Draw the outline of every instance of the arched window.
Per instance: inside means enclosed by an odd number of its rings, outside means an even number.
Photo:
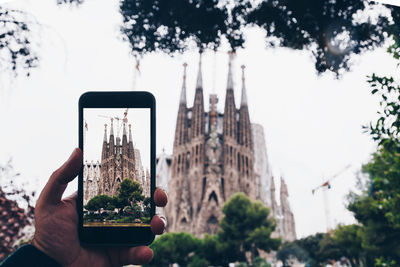
[[[212,215],[207,221],[207,232],[210,234],[216,234],[216,233],[218,229],[218,221],[216,217]]]
[[[218,206],[218,198],[214,190],[209,196],[208,202],[209,202],[213,199],[216,203]]]

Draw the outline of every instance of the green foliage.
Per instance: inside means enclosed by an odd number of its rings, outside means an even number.
[[[106,209],[104,208],[113,206],[114,200],[112,197],[105,195],[97,195],[88,201],[87,205],[84,208],[90,211],[97,211],[101,209],[101,208]]]
[[[361,226],[356,224],[350,225],[339,225],[333,232],[333,240],[338,248],[340,248],[339,252],[340,252],[339,256],[344,256],[350,261],[352,266],[360,266],[360,262],[370,262],[371,260],[369,256],[365,253],[362,247],[362,241],[360,235]]]
[[[151,207],[151,198],[145,198],[143,194],[143,189],[139,183],[128,178],[125,178],[120,185],[119,192],[116,196],[112,197],[105,195],[98,195],[89,200],[85,208],[90,211],[89,214],[84,215],[84,219],[90,221],[104,221],[102,220],[113,221],[123,223],[133,222],[138,220],[143,223],[150,223]],[[100,211],[100,208],[111,212],[104,212],[101,214],[93,214],[92,211]],[[114,212],[117,207],[118,213]]]
[[[259,201],[253,202],[243,193],[236,193],[224,204],[223,209],[224,216],[220,223],[220,227],[221,229],[218,235],[221,241],[228,245],[225,257],[232,262],[237,260],[242,261],[246,261],[246,252],[250,252],[252,260],[258,255],[257,248],[269,252],[269,251],[278,249],[281,241],[280,239],[275,239],[270,237],[276,226],[274,219],[268,218],[270,210]]]
[[[121,30],[135,54],[142,54],[155,51],[162,51],[167,53],[182,52],[189,47],[189,41],[193,41],[202,50],[207,48],[216,49],[220,46],[223,39],[227,40],[233,50],[244,47],[244,31],[246,27],[253,26],[259,27],[265,30],[267,44],[272,45],[277,43],[284,47],[311,51],[315,59],[315,67],[319,74],[329,70],[338,73],[349,68],[348,63],[351,55],[358,54],[381,45],[387,35],[396,35],[397,31],[390,24],[388,18],[376,11],[373,19],[369,19],[370,13],[364,11],[372,8],[377,4],[360,0],[353,0],[341,1],[319,0],[275,1],[270,0],[256,1],[234,1],[227,5],[218,0],[192,1],[188,0],[180,1],[174,0],[167,1],[121,0],[120,9],[124,23]],[[365,19],[357,19],[363,11]],[[397,15],[393,8],[393,16]]]
[[[143,191],[143,190],[139,182],[131,180],[132,179],[126,178],[121,181],[118,195],[115,198],[115,206],[120,209],[122,209],[127,206],[133,206],[133,203],[136,203],[144,200]]]
[[[295,258],[300,262],[306,262],[308,259],[308,253],[298,245],[294,242],[289,242],[291,243],[284,243],[277,253],[277,259],[281,260],[284,266],[287,266],[290,259]]]
[[[280,249],[277,254],[277,257],[283,262],[285,266],[288,266],[289,260],[296,259],[300,262],[306,263],[310,266],[317,267],[328,263],[333,260],[338,261],[344,257],[349,260],[351,266],[360,266],[360,261],[365,262],[364,257],[365,255],[362,251],[361,246],[361,242],[357,235],[359,229],[359,225],[349,225],[347,226],[340,226],[331,233],[318,233],[289,243],[285,243]]]
[[[256,257],[253,262],[253,267],[271,267],[271,265],[264,259],[260,257]]]
[[[253,202],[246,196],[242,193],[237,193],[228,200],[223,207],[224,216],[220,223],[220,229],[215,236],[206,234],[202,239],[197,238],[187,233],[168,233],[156,239],[151,246],[154,251],[154,257],[152,262],[149,266],[166,266],[171,263],[177,263],[181,266],[226,266],[231,262],[241,261],[247,265],[246,251],[251,254],[251,261],[255,267],[262,267],[269,266],[268,263],[258,257],[258,249],[266,251],[276,250],[280,244],[280,239],[274,239],[270,236],[275,227],[275,221],[268,218],[269,210],[260,201]]]
[[[201,245],[201,240],[191,235],[192,234],[181,232],[183,233],[167,233],[157,238],[150,246],[154,252],[154,257],[151,263],[145,266],[167,266],[171,263],[177,263],[181,266],[188,266],[192,259],[194,260],[193,267],[200,262],[200,259],[193,257],[198,250],[199,252]]]
[[[207,259],[197,256],[199,255],[194,255],[193,258],[192,256],[188,265],[188,267],[202,267],[209,266],[210,264],[207,260]]]
[[[368,163],[364,165],[362,171],[368,178],[368,182],[361,188],[362,194],[351,193],[349,196],[349,203],[348,208],[354,215],[361,225],[357,231],[356,237],[361,241],[361,247],[367,254],[368,265],[385,266],[395,265],[400,263],[400,222],[400,119],[399,115],[400,107],[400,87],[397,81],[392,77],[380,77],[374,74],[368,80],[371,86],[372,94],[380,95],[380,109],[378,112],[379,117],[376,122],[372,123],[364,128],[378,144],[377,151],[373,154],[372,158]],[[399,59],[399,40],[397,35],[395,44],[390,47],[389,51],[395,59]],[[400,13],[394,19],[400,21]]]

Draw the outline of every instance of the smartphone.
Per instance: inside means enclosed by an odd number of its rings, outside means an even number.
[[[155,98],[150,92],[86,92],[79,98],[79,146],[83,153],[83,167],[79,175],[77,208],[79,217],[79,236],[81,244],[91,246],[127,246],[148,245],[155,239],[150,227],[150,222],[155,213],[153,198],[155,186]]]

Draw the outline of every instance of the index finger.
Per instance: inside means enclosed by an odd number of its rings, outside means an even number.
[[[56,204],[61,201],[62,194],[63,194],[66,188],[68,183],[74,179],[78,174],[82,166],[82,151],[77,147],[72,153],[68,160],[58,169],[51,175],[47,183],[41,193],[38,200],[38,204]]]

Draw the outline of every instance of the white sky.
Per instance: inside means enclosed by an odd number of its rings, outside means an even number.
[[[123,118],[126,109],[118,108],[120,109],[113,109],[109,108],[105,109],[89,108],[84,108],[84,119],[88,125],[86,133],[86,141],[84,147],[84,163],[86,159],[89,164],[92,160],[95,164],[98,160],[101,164],[101,156],[104,137],[104,125],[107,124],[107,142],[109,142],[110,128],[110,119],[102,117],[102,116]],[[150,170],[150,139],[151,135],[150,130],[150,109],[134,108],[136,109],[131,108],[128,110],[126,131],[128,142],[129,140],[129,129],[128,125],[131,124],[133,142],[134,148],[139,149],[144,170]],[[116,142],[116,138],[118,134],[118,129],[119,127],[120,144],[122,144],[123,127],[122,122],[118,123],[114,118],[114,142]]]
[[[248,100],[251,120],[264,126],[268,153],[276,178],[283,174],[288,185],[291,206],[295,216],[298,238],[326,229],[323,199],[321,192],[313,196],[310,190],[322,182],[323,178],[331,176],[348,164],[352,164],[351,168],[334,181],[328,195],[332,224],[354,222],[353,216],[345,209],[345,195],[355,188],[357,174],[362,164],[368,161],[375,145],[367,134],[363,134],[361,126],[376,118],[378,103],[376,96],[372,96],[365,77],[375,72],[382,75],[396,74],[396,63],[383,48],[355,58],[353,70],[343,76],[342,80],[335,80],[332,74],[316,75],[311,56],[308,52],[297,52],[286,49],[266,49],[262,32],[252,29],[249,33],[245,49],[238,51],[234,71],[236,103],[240,103],[240,65],[245,63]],[[87,0],[80,7],[56,6],[55,0],[15,0],[7,5],[29,11],[42,26],[36,28],[35,37],[39,43],[40,67],[32,71],[31,78],[19,77],[10,83],[7,74],[0,74],[0,120],[2,124],[0,138],[0,161],[5,162],[9,157],[13,157],[15,169],[38,190],[42,188],[50,174],[64,161],[78,144],[78,99],[81,94],[90,90],[133,90],[135,61],[129,54],[129,45],[121,41],[119,30],[121,19],[118,9],[118,1],[102,0]],[[155,95],[157,102],[157,154],[164,148],[171,154],[182,78],[182,63],[188,62],[187,95],[190,106],[193,102],[197,71],[198,55],[194,50],[174,57],[155,53],[145,56],[141,62],[141,75],[136,78],[136,89],[151,91]],[[203,60],[203,77],[206,108],[208,108],[208,97],[213,87],[213,73],[215,73],[215,88],[220,100],[218,110],[223,110],[227,76],[228,57],[224,48],[215,55],[215,69],[213,53],[205,53]],[[67,190],[67,194],[75,191],[77,183],[72,183]]]

